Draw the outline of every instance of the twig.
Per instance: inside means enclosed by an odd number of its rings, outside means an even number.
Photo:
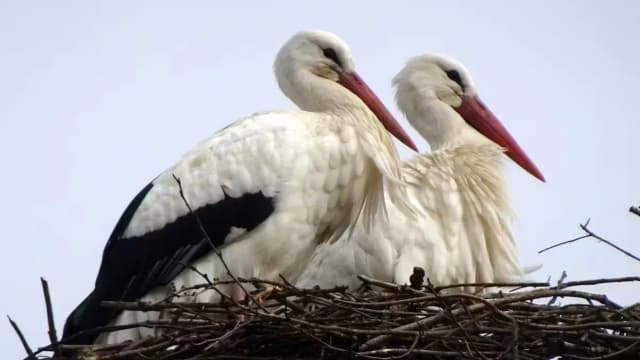
[[[625,250],[611,242],[599,236],[591,231],[587,226],[588,226],[588,222],[584,224],[579,225],[586,233],[612,247],[637,261],[640,261],[640,257],[637,256]]]
[[[186,198],[184,192],[181,181],[174,173],[172,176],[178,185],[179,189],[179,194],[187,208],[190,214],[195,218],[201,232],[211,247],[214,252],[220,260],[225,269],[227,274],[241,289],[244,292],[245,296],[258,306],[262,311],[268,312],[250,293],[231,271],[228,265],[224,259],[221,251],[214,243],[208,234],[200,218],[193,210]]]
[[[538,251],[539,254],[551,249],[577,241],[583,239],[592,237],[602,242],[632,258],[637,261],[640,261],[640,257],[637,256],[629,252],[609,241],[599,236],[592,231],[588,227],[590,220],[586,220],[585,224],[580,224],[580,227],[586,234],[576,238],[558,243]]]
[[[470,336],[468,332],[460,323],[453,314],[450,307],[447,302],[443,300],[443,297],[439,295],[439,293],[432,290],[433,295],[438,299],[444,312],[448,315],[451,320],[456,326],[463,334],[466,342],[470,344],[470,351],[471,355],[477,355],[483,359],[487,359],[479,350],[474,343]],[[432,288],[431,284],[428,286]]]
[[[640,282],[640,277],[636,276],[630,276],[628,277],[610,278],[606,278],[590,280],[585,280],[566,282],[558,285],[558,288],[561,289],[577,286],[592,285],[604,284],[608,283],[627,282]]]
[[[209,244],[212,249],[219,258],[221,262],[225,268],[226,272],[232,277],[232,279],[236,280],[235,276],[231,273],[230,269],[226,263],[223,258],[222,253],[214,243],[208,234],[200,218],[193,210],[191,206],[185,197],[184,192],[181,181],[174,173],[172,176],[176,182],[179,188],[179,194],[185,205],[188,209],[189,213],[195,218],[201,232]]]
[[[364,284],[369,285],[373,285],[384,288],[389,289],[398,289],[399,285],[392,283],[379,280],[363,275],[357,275],[358,279],[362,281]]]
[[[7,317],[11,325],[18,336],[21,342],[24,349],[28,356],[27,359],[30,360],[35,360],[37,359],[34,354],[31,348],[28,344],[24,336],[16,323],[8,316]]]
[[[567,277],[567,274],[565,270],[563,270],[561,275],[557,283],[556,289],[560,289],[562,284]],[[557,298],[557,296],[553,296],[547,303],[547,306],[550,306],[556,302]]]
[[[213,339],[212,343],[205,348],[204,350],[210,350],[215,349],[218,344],[230,337],[236,333],[241,329],[246,326],[250,325],[252,320],[247,320],[249,321],[241,322],[236,322],[233,328],[219,337]]]
[[[587,238],[591,237],[591,236],[587,234],[575,238],[570,240],[563,241],[550,246],[538,251],[538,255],[549,250],[553,249],[557,247],[571,243]]]
[[[185,268],[187,268],[199,275],[200,277],[204,279],[207,285],[212,286],[214,285],[212,281],[209,278],[208,274],[203,273],[194,266],[193,265],[182,262],[179,263]]]
[[[420,349],[414,349],[411,354],[417,355],[432,356],[430,358],[434,356],[438,357],[459,358],[461,354],[459,352],[451,351],[434,350]],[[397,353],[405,353],[407,350],[403,348],[385,348],[381,349],[373,350],[369,351],[359,352],[358,356],[370,358],[375,359],[388,359],[381,357],[373,357],[373,355],[385,355]],[[494,356],[498,353],[494,351],[485,351],[484,354],[490,356]]]
[[[350,350],[337,347],[330,344],[314,335],[309,331],[305,330],[304,327],[300,326],[296,326],[292,324],[288,325],[297,330],[302,332],[305,335],[318,342],[324,346],[325,347],[338,352],[344,353],[348,353],[351,351]]]
[[[434,289],[435,291],[439,292],[446,289],[464,287],[475,287],[479,288],[498,287],[515,287],[513,288],[529,287],[533,288],[538,287],[547,287],[550,285],[548,281],[546,282],[507,282],[485,283],[487,282],[479,283],[465,283],[455,284],[440,286],[435,286]]]
[[[57,338],[57,333],[55,327],[54,317],[48,283],[45,279],[41,277],[41,283],[45,302],[47,318],[48,328],[48,333],[51,344],[54,348],[54,355],[59,355],[58,343]]]
[[[221,299],[229,301],[242,310],[250,312],[253,310],[244,306],[233,297],[226,294],[221,291],[209,278],[207,274],[201,272],[194,266],[190,264],[181,263],[184,267],[189,269],[197,274],[205,280],[207,285],[206,289],[211,289],[219,295]],[[168,302],[172,296],[178,296],[181,291],[177,291],[163,300]],[[238,282],[244,282],[236,278],[236,281],[226,282],[229,284],[235,284]],[[202,303],[193,303],[198,307],[203,307]]]
[[[130,359],[134,354],[139,356],[145,351],[160,349],[164,348],[171,344],[171,340],[166,340],[166,341],[145,347],[144,349],[136,349],[126,350],[112,354],[100,357],[102,359],[106,360],[125,359]]]

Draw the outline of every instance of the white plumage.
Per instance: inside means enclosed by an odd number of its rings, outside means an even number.
[[[347,233],[334,244],[324,244],[316,250],[310,263],[298,282],[301,287],[347,285],[356,289],[361,283],[356,279],[356,274],[364,274],[382,280],[407,284],[415,266],[421,266],[431,282],[438,285],[481,282],[512,281],[523,275],[515,242],[510,227],[512,215],[502,168],[504,156],[503,151],[536,177],[544,181],[542,175],[497,120],[479,100],[469,74],[459,62],[444,56],[425,55],[412,58],[394,79],[397,103],[410,122],[430,144],[433,153],[419,155],[403,163],[402,169],[403,177],[409,185],[408,196],[418,213],[416,217],[408,217],[396,207],[394,198],[389,201],[389,222],[376,224],[370,231],[358,226],[350,238]]]
[[[305,266],[315,247],[324,241],[339,236],[361,213],[369,222],[383,206],[384,192],[398,204],[404,204],[406,199],[396,152],[383,124],[409,146],[413,145],[394,119],[355,73],[348,46],[333,34],[316,31],[298,33],[281,48],[275,63],[276,76],[282,91],[303,110],[259,113],[235,122],[201,143],[172,167],[153,180],[132,202],[123,215],[106,247],[95,289],[69,317],[65,329],[65,338],[93,326],[109,324],[114,325],[158,319],[158,312],[124,312],[118,315],[98,307],[101,300],[136,299],[153,302],[163,299],[175,289],[203,283],[202,276],[183,266],[190,263],[211,278],[223,278],[227,275],[222,264],[200,232],[179,193],[179,187],[174,177],[180,179],[185,198],[201,220],[235,276],[274,279],[281,274],[294,281]],[[110,343],[149,335],[150,329],[131,329],[101,335],[97,342]],[[209,290],[192,292],[180,301],[218,301],[218,293]],[[69,340],[69,342],[93,341],[95,335]],[[231,297],[238,295],[237,289],[231,287],[226,290]]]

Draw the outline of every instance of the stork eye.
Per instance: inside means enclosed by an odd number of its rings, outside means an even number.
[[[465,90],[465,87],[463,83],[460,75],[458,71],[456,70],[447,70],[446,73],[447,77],[458,84],[463,91]]]
[[[330,59],[335,62],[338,66],[342,67],[342,64],[336,53],[334,49],[330,48],[324,48],[323,51],[323,55],[329,59]]]

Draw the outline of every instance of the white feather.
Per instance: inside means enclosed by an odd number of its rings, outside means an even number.
[[[322,62],[321,70],[326,71],[321,48],[329,45],[342,55],[345,71],[353,71],[353,66],[347,46],[333,35],[320,32],[306,32],[295,36],[281,50],[276,61],[276,74],[281,88],[301,108],[309,111],[268,112],[253,115],[236,122],[201,143],[172,167],[155,179],[151,191],[132,219],[126,236],[141,235],[172,221],[186,212],[174,175],[181,180],[186,199],[194,209],[219,201],[224,195],[239,196],[248,192],[262,191],[266,196],[276,196],[275,210],[262,224],[248,232],[234,232],[232,242],[224,244],[221,250],[225,262],[235,276],[276,280],[280,274],[294,282],[306,265],[315,247],[327,240],[340,237],[355,218],[364,211],[369,218],[382,211],[384,190],[381,179],[387,179],[391,196],[403,207],[406,203],[398,158],[388,133],[361,100],[331,79],[331,72],[320,81],[313,60]],[[146,302],[160,301],[174,291],[202,283],[205,279],[190,269],[184,269],[168,286],[159,286],[138,300]],[[211,278],[226,278],[227,273],[219,257],[212,252],[191,264]],[[155,330],[143,328],[119,331],[102,335],[97,343],[113,343],[153,334]],[[111,325],[152,320],[165,315],[157,312],[136,312],[124,311]],[[219,294],[212,290],[193,290],[178,299],[185,302],[219,301]],[[238,288],[231,286],[221,290],[233,296]]]
[[[461,283],[514,281],[532,269],[523,269],[520,265],[515,241],[511,229],[512,213],[502,167],[504,158],[502,149],[469,126],[451,107],[460,104],[459,96],[463,91],[458,84],[447,78],[445,71],[454,69],[461,74],[466,94],[476,94],[467,70],[457,61],[441,56],[423,56],[412,59],[394,80],[398,88],[397,97],[398,104],[414,127],[427,139],[434,151],[430,154],[422,154],[403,163],[402,176],[409,185],[407,199],[418,213],[410,217],[405,208],[397,204],[396,197],[388,200],[388,222],[377,222],[371,227],[359,222],[351,235],[347,234],[334,243],[318,248],[298,282],[301,287],[345,285],[356,288],[360,285],[355,275],[362,274],[386,281],[407,284],[415,266],[423,267],[430,282],[439,285]],[[471,292],[474,288],[462,289]]]

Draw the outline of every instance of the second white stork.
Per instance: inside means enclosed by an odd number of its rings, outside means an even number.
[[[541,173],[497,119],[480,100],[468,71],[460,63],[449,57],[438,55],[424,55],[412,58],[394,79],[397,103],[412,125],[430,144],[433,153],[419,155],[403,163],[403,177],[409,185],[409,199],[418,211],[417,217],[409,217],[395,205],[395,199],[389,200],[389,222],[377,224],[370,233],[358,226],[352,237],[345,235],[336,243],[323,245],[317,249],[308,267],[299,279],[298,285],[303,287],[345,285],[355,288],[361,284],[355,276],[361,273],[382,280],[403,284],[408,283],[415,265],[425,269],[425,277],[437,285],[468,283],[513,281],[523,274],[510,225],[512,214],[503,172],[503,152],[536,178],[545,181]]]
[[[318,244],[330,238],[339,236],[357,216],[373,217],[383,205],[383,188],[400,204],[405,198],[398,158],[387,129],[410,147],[415,148],[406,134],[374,94],[356,74],[350,51],[346,44],[334,34],[318,31],[305,31],[293,36],[280,50],[274,63],[278,83],[283,92],[298,105],[301,111],[279,111],[256,114],[234,122],[198,145],[173,166],[158,176],[137,195],[123,213],[106,245],[94,289],[66,320],[63,342],[72,343],[89,343],[95,341],[98,334],[89,330],[106,324],[119,325],[157,318],[158,313],[126,312],[119,313],[100,306],[103,300],[128,300],[159,301],[175,290],[205,282],[201,275],[184,266],[191,265],[211,278],[226,278],[226,270],[198,225],[198,218],[235,276],[276,280],[279,274],[295,280]],[[141,329],[131,329],[102,335],[97,342],[110,343],[142,337]],[[209,291],[195,291],[180,300],[193,302],[217,300],[219,294]],[[176,178],[180,180],[186,202],[194,209],[192,214],[181,196]],[[238,295],[233,286],[226,290],[230,296]]]

